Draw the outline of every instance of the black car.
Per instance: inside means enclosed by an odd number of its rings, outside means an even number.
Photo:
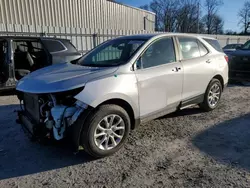
[[[249,41],[245,43],[241,48],[231,52],[227,52],[227,54],[229,58],[229,77],[232,82],[234,80],[239,81],[250,81],[250,41]]]
[[[227,44],[227,45],[223,47],[223,51],[226,53],[229,52],[234,51],[241,48],[243,44]]]
[[[81,53],[79,53],[73,44],[69,40],[65,39],[54,38],[40,37],[34,37],[0,36],[0,91],[15,88],[17,81],[23,77],[31,72],[44,67],[54,64],[64,62],[73,62],[81,57]]]

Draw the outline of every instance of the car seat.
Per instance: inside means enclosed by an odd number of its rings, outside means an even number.
[[[34,63],[34,61],[29,52],[24,52],[20,50],[19,45],[16,50],[14,58],[15,66],[15,75],[17,80],[18,80],[30,73],[33,69]]]

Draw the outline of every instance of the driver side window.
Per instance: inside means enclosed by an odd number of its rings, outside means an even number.
[[[139,61],[137,63],[137,69],[143,69],[157,66],[170,63],[176,62],[176,58],[173,40],[172,38],[164,38],[158,40],[152,44],[151,45],[144,53],[141,57]]]

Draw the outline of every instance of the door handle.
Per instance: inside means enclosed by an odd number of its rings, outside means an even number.
[[[205,62],[207,63],[211,63],[211,60],[209,59]]]
[[[176,68],[172,69],[173,72],[177,72],[181,70],[181,68],[179,67],[174,67]]]

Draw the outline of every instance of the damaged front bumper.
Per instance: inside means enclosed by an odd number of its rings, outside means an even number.
[[[50,131],[46,126],[46,122],[38,122],[33,119],[25,109],[23,109],[19,111],[17,111],[18,116],[17,123],[21,125],[23,129],[29,138],[33,141],[55,140],[60,140],[65,137],[69,138],[69,139],[72,143],[74,152],[78,152],[81,133],[82,127],[85,121],[85,119],[88,115],[90,111],[90,107],[80,102],[76,102],[76,109],[71,117],[66,117],[68,118],[61,117],[60,121],[65,123],[66,120],[66,128],[64,123],[62,123],[62,127],[60,127],[60,128],[64,127],[65,129],[63,133],[63,136],[59,139],[58,138],[58,132],[54,131],[59,128],[57,126],[56,128],[58,120],[60,119],[54,119],[53,122],[53,127]],[[68,106],[66,109],[69,108]]]
[[[18,120],[17,118],[16,122],[21,125],[25,132],[26,133],[28,133],[28,136],[33,140],[38,137],[39,130],[39,126],[40,127],[42,126],[38,124],[33,121],[27,114],[27,112],[23,111],[17,111],[18,115]]]

